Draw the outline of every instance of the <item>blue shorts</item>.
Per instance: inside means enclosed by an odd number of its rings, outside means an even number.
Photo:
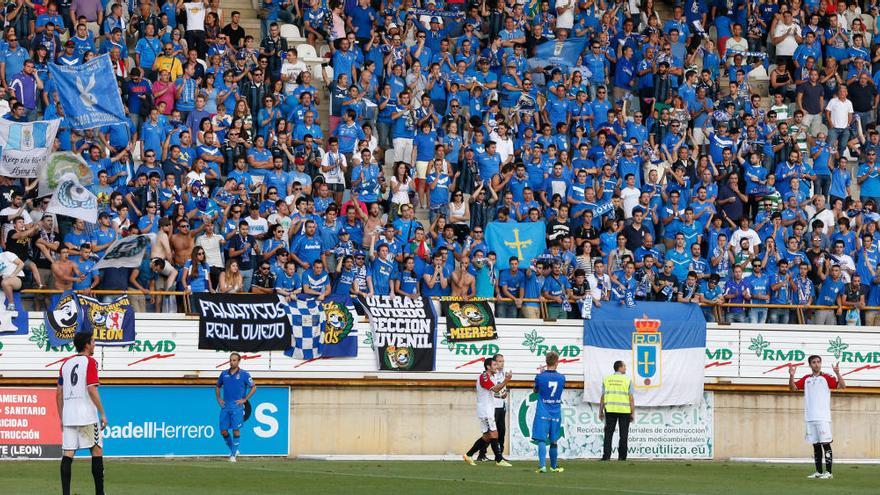
[[[233,407],[226,407],[221,409],[219,417],[219,429],[222,431],[227,430],[240,430],[242,426],[244,417],[244,407],[240,406]]]
[[[543,418],[536,416],[534,419],[532,429],[532,439],[539,442],[555,443],[562,435],[561,418]]]

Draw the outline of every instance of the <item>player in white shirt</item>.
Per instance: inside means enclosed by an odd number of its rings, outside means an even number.
[[[811,355],[807,361],[813,373],[804,376],[795,382],[796,366],[790,366],[789,371],[789,388],[793,391],[804,390],[805,419],[806,425],[806,438],[813,446],[816,471],[808,478],[832,479],[832,464],[833,458],[831,445],[832,441],[830,400],[832,389],[845,389],[845,382],[839,371],[839,363],[832,367],[835,377],[821,371],[822,358],[817,355]],[[825,473],[822,466],[823,451],[825,462]]]
[[[494,416],[498,434],[498,441],[500,450],[503,454],[506,434],[506,405],[509,392],[506,387],[493,393],[495,404]],[[493,383],[501,383],[505,381],[504,360],[504,356],[500,354],[496,354],[492,357],[495,362],[495,371],[492,376]],[[487,455],[487,445],[483,445],[479,452],[477,461],[488,461]]]
[[[95,346],[93,333],[76,333],[73,341],[77,354],[65,361],[61,368],[56,391],[56,398],[62,429],[62,443],[61,478],[63,495],[70,495],[71,470],[74,455],[78,449],[90,449],[92,460],[91,468],[95,486],[96,495],[104,495],[102,431],[107,425],[107,420],[98,390],[99,381],[97,361],[92,358]]]
[[[487,444],[490,445],[493,451],[497,465],[503,467],[511,467],[510,463],[503,459],[498,440],[498,433],[495,418],[495,393],[505,390],[513,375],[509,372],[504,375],[504,380],[496,384],[493,380],[493,375],[499,370],[498,365],[492,357],[484,359],[484,372],[476,379],[477,411],[477,417],[479,421],[482,434],[467,453],[463,457],[466,463],[473,466],[475,462],[471,457]]]

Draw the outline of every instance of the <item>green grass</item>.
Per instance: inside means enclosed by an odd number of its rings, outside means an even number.
[[[235,465],[222,460],[136,460],[108,459],[105,465],[107,493],[131,495],[151,494],[172,495],[239,493],[267,495],[280,494],[392,494],[409,495],[498,493],[507,495],[568,493],[653,495],[766,494],[774,495],[859,494],[877,493],[880,465],[840,465],[835,468],[835,480],[810,480],[805,477],[812,472],[812,465],[753,464],[722,462],[672,462],[646,461],[601,463],[594,461],[570,461],[560,463],[567,470],[560,474],[535,474],[535,461],[513,462],[513,468],[500,468],[491,463],[468,466],[462,462],[369,461],[353,462],[243,458]],[[0,480],[3,495],[42,495],[59,493],[58,463],[45,461],[0,462]],[[94,494],[88,459],[77,459],[74,464],[73,494]]]

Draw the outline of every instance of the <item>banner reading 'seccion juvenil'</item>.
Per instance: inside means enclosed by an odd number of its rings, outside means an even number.
[[[367,297],[359,296],[358,303],[370,320],[373,346],[378,353],[379,369],[385,371],[433,371],[435,362],[437,318],[430,298],[426,297],[413,298],[397,296],[379,296]]]
[[[233,295],[201,293],[192,295],[193,307],[200,316],[199,325],[199,349],[207,349],[227,351],[254,352],[276,350],[284,350],[291,346],[292,327],[285,304],[276,295],[231,294]]]

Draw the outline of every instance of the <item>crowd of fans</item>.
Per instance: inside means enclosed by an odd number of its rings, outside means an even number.
[[[495,308],[501,317],[538,317],[541,298],[550,317],[581,317],[580,302],[589,294],[593,304],[636,304],[639,300],[829,306],[812,314],[814,324],[875,322],[879,303],[877,204],[880,199],[879,133],[876,127],[880,50],[875,42],[877,4],[825,0],[685,1],[657,10],[653,1],[551,0],[516,2],[447,0],[263,1],[260,33],[243,30],[240,12],[227,12],[219,2],[62,0],[37,3],[26,0],[6,5],[0,76],[12,121],[65,118],[47,63],[75,65],[109,53],[129,122],[80,132],[62,119],[56,149],[80,153],[93,173],[100,214],[96,225],[45,213],[50,198],[37,196],[36,181],[0,178],[0,215],[5,217],[3,248],[17,256],[0,258],[6,300],[21,286],[85,290],[167,290],[304,294],[322,299],[331,294],[387,294],[509,298]],[[548,251],[527,264],[514,260],[502,271],[484,235],[489,222],[544,222]],[[150,232],[157,236],[141,267],[94,270],[95,263],[117,237]],[[324,63],[300,60],[298,48],[281,36],[281,23],[294,23],[311,48],[330,47]],[[790,309],[725,308],[728,321],[789,322]],[[175,297],[134,296],[138,310],[174,311]]]

